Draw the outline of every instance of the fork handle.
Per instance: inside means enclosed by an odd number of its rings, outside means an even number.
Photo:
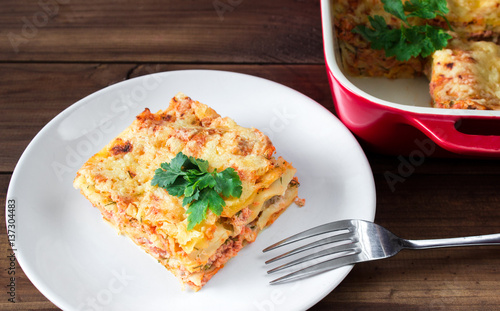
[[[402,247],[408,249],[421,249],[436,248],[449,247],[468,246],[491,245],[500,245],[500,233],[496,233],[498,234],[494,234],[475,236],[463,237],[451,238],[437,239],[415,240],[411,240],[403,239],[402,243]]]

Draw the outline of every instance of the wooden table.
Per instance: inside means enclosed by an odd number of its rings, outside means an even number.
[[[218,69],[250,74],[275,81],[300,91],[334,112],[333,104],[324,65],[319,1],[253,0],[106,1],[102,0],[3,0],[0,6],[0,147],[0,196],[5,202],[8,184],[17,161],[28,143],[45,124],[70,105],[89,94],[111,84],[153,72],[187,69]],[[404,252],[391,259],[357,265],[339,286],[310,310],[496,310],[500,302],[500,247],[476,247]],[[379,155],[366,151],[373,170],[377,191],[376,222],[407,238],[437,238],[500,232],[500,167],[497,160],[427,159],[392,188],[386,179],[388,172],[397,174],[405,161],[405,157]],[[10,303],[8,294],[10,255],[6,230],[2,225],[0,244],[1,285],[0,310],[52,310],[57,308],[34,287],[18,265],[16,272],[16,303]]]

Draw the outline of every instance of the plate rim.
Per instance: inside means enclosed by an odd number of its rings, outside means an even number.
[[[301,96],[303,101],[307,101],[318,108],[322,108],[325,113],[329,114],[330,118],[341,125],[345,135],[349,136],[358,153],[363,160],[363,164],[368,171],[371,197],[370,201],[373,206],[368,210],[371,212],[362,219],[373,221],[375,217],[376,209],[376,192],[374,178],[369,162],[364,151],[354,136],[340,120],[325,107],[306,95],[290,87],[268,79],[244,73],[223,70],[205,69],[186,69],[184,70],[176,70],[157,72],[136,77],[108,85],[83,97],[62,110],[43,126],[30,141],[23,151],[16,164],[12,173],[8,186],[6,194],[5,209],[6,217],[5,224],[8,225],[7,212],[8,200],[11,198],[18,199],[14,194],[17,188],[17,183],[19,168],[27,158],[33,148],[35,143],[44,136],[45,132],[50,130],[53,125],[61,119],[86,104],[95,97],[97,97],[113,88],[136,82],[136,81],[157,75],[169,75],[184,74],[209,73],[240,76],[245,79],[256,79],[279,88],[287,89],[288,92],[293,92],[295,96]],[[65,310],[74,308],[76,306],[66,304],[59,294],[45,284],[30,265],[25,261],[24,256],[17,256],[23,253],[16,249],[15,253],[16,259],[26,276],[30,281],[44,296],[56,306]],[[340,284],[351,271],[354,265],[344,267],[345,272],[336,282],[332,282],[330,287],[325,288],[323,294],[305,304],[306,309],[311,307],[319,302]]]

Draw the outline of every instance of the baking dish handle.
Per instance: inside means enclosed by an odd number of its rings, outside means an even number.
[[[444,149],[459,154],[475,156],[496,156],[500,155],[500,136],[494,135],[476,135],[468,134],[458,131],[456,125],[462,119],[459,117],[451,119],[449,115],[445,116],[439,116],[433,115],[432,118],[419,117],[411,118],[411,123],[434,141],[438,145]]]

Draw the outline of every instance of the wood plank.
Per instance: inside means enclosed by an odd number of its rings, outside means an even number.
[[[0,115],[0,132],[4,134],[0,138],[0,143],[5,150],[0,155],[0,172],[11,172],[24,149],[43,126],[59,113],[78,100],[106,86],[131,78],[155,72],[192,69],[224,70],[253,75],[283,84],[305,94],[334,113],[334,108],[324,65],[240,65],[222,64],[214,65],[208,64],[198,65],[176,64],[96,64],[92,63],[86,64],[57,63],[51,64],[5,63],[0,65],[0,82],[3,87],[0,91],[0,105],[2,113]],[[500,167],[492,160],[438,159],[430,157],[418,160],[397,156],[389,156],[367,153],[370,164],[375,174],[381,174],[385,179],[396,178],[395,188],[416,174],[473,174],[482,175],[500,174]],[[386,181],[385,186],[390,184]]]
[[[402,237],[412,239],[441,238],[456,236],[486,234],[499,232],[498,227],[500,220],[500,194],[497,189],[495,180],[498,180],[498,175],[471,175],[467,174],[459,175],[437,175],[415,174],[404,183],[399,185],[394,192],[388,187],[384,178],[379,175],[375,176],[377,192],[377,212],[376,221]]]
[[[195,65],[161,64],[140,64],[130,72],[130,78],[137,77],[155,72],[161,72],[179,70],[199,69],[206,70],[222,70],[250,75],[262,78],[285,85],[309,97],[317,102],[334,114],[334,106],[331,95],[326,72],[324,65],[266,65],[268,64],[260,65],[213,65],[209,64]]]
[[[429,308],[429,310],[494,310],[500,301],[497,293],[498,285],[498,250],[493,248],[478,247],[474,248],[460,248],[436,250],[414,251],[406,251],[390,259],[374,262],[358,264],[343,282],[322,301],[310,310],[329,310],[327,306],[335,306],[340,309],[344,306],[349,306],[349,309],[376,310],[412,310]]]
[[[119,4],[94,0],[53,0],[29,1],[3,0],[0,9],[0,61],[138,62],[245,63],[323,63],[323,57],[320,8],[318,1],[291,1],[284,0],[266,1],[220,0],[166,1],[144,0],[139,3],[132,1],[120,1]]]
[[[454,175],[459,174],[482,174],[480,175],[500,174],[500,165],[498,165],[498,160],[484,159],[442,158],[433,157],[430,153],[428,157],[421,149],[415,149],[414,156],[390,155],[385,155],[377,154],[373,152],[367,151],[367,155],[372,169],[375,174],[380,174],[386,176],[389,181],[391,176],[399,180],[405,180],[416,174],[427,174],[431,175],[444,174]],[[420,158],[419,154],[424,156]]]
[[[323,59],[320,8],[319,1],[255,0],[126,1],[74,0],[3,0],[0,9],[0,144],[0,199],[4,203],[12,171],[23,150],[43,126],[64,109],[85,96],[114,83],[154,72],[189,69],[226,70],[254,75],[286,85],[314,99],[329,110],[334,111]],[[497,188],[500,166],[496,160],[420,158],[382,155],[366,152],[373,171],[377,195],[376,222],[405,238],[420,239],[482,234],[497,232],[500,219],[500,195]],[[416,251],[404,251],[391,259],[359,264],[336,289],[309,310],[495,310],[500,305],[498,271],[500,254],[497,247],[473,247]],[[6,290],[0,292],[0,310],[59,310],[32,285],[16,261],[16,304],[10,303],[8,289],[11,262],[7,229],[4,224],[0,229],[0,282]],[[0,208],[0,218],[5,219],[5,210]]]
[[[330,94],[324,66],[320,65],[261,65],[257,66],[245,65],[163,65],[149,64],[145,65],[127,64],[70,64],[59,63],[55,64],[0,64],[0,83],[3,87],[1,91],[0,102],[2,109],[0,116],[0,143],[5,151],[0,154],[0,172],[11,172],[23,151],[31,140],[43,126],[59,113],[78,100],[94,92],[111,84],[133,77],[154,72],[189,69],[202,69],[225,70],[250,74],[276,81],[295,89],[316,100],[333,111],[333,105]]]
[[[28,144],[33,138],[53,117],[78,100],[108,85],[125,79],[132,65],[122,64],[108,65],[90,64],[0,64],[0,82],[2,86],[0,100],[1,111],[0,116],[0,128],[1,136],[0,141],[3,151],[0,155],[0,172],[7,172],[12,171],[17,161]]]
[[[358,264],[338,288],[310,310],[329,310],[333,309],[364,310],[422,310],[426,308],[433,310],[482,310],[495,309],[500,302],[497,292],[498,286],[498,267],[500,263],[500,251],[498,247],[473,247],[414,251],[404,251],[390,259]],[[459,236],[497,233],[500,220],[500,197],[494,181],[499,176],[489,175],[472,175],[468,174],[440,175],[415,174],[393,192],[386,185],[383,177],[376,174],[377,200],[377,211],[376,222],[386,227],[401,237],[415,239],[455,237]]]

